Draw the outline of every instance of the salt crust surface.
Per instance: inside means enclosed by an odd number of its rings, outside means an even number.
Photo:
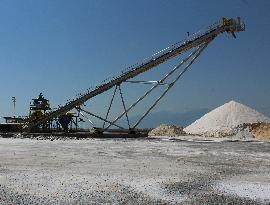
[[[233,181],[229,181],[227,182],[222,182],[217,185],[217,189],[228,194],[235,194],[241,197],[247,197],[254,200],[257,200],[265,202],[270,202],[270,185],[267,183],[246,182],[248,181],[241,182],[237,181],[238,182]]]

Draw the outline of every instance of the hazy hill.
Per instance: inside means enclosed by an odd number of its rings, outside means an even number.
[[[199,118],[203,116],[205,114],[210,111],[210,110],[206,108],[201,108],[203,109],[196,109],[189,111],[181,113],[167,111],[163,111],[151,113],[142,121],[139,127],[144,128],[151,128],[159,126],[161,124],[171,124],[185,126],[189,125]],[[141,117],[139,116],[133,116],[135,117],[130,117],[131,124],[133,124]],[[122,125],[126,125],[126,123],[123,119],[121,122]]]

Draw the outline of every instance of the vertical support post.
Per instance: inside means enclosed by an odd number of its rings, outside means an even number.
[[[118,85],[119,90],[121,98],[122,103],[126,117],[129,128],[130,130],[130,124],[128,116],[127,111],[123,97],[122,91],[120,85]]]
[[[77,128],[75,128],[77,132],[78,128],[78,119],[79,115],[77,116],[76,117],[75,124],[76,122],[75,127]]]
[[[13,113],[15,119],[16,113],[16,97],[12,97],[13,105]]]

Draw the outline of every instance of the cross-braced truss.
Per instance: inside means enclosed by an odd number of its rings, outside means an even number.
[[[140,80],[132,81],[133,80],[124,81],[120,84],[118,84],[111,88],[113,91],[112,97],[110,100],[108,108],[105,117],[102,117],[87,110],[82,108],[82,106],[76,107],[77,111],[90,122],[93,127],[97,126],[89,119],[89,115],[100,120],[104,122],[102,128],[98,128],[99,132],[107,131],[113,126],[114,126],[120,129],[127,129],[117,123],[121,120],[121,119],[125,117],[127,122],[128,128],[126,128],[131,132],[135,132],[136,129],[143,120],[158,103],[175,84],[183,75],[187,71],[189,70],[191,66],[207,46],[209,42],[205,42],[205,43],[199,46],[191,53],[177,65],[170,70],[165,76],[158,80],[152,81],[138,81]],[[128,115],[131,110],[153,92],[158,86],[164,86],[165,88],[151,106],[146,109],[145,113],[132,125],[130,124],[129,115]],[[123,93],[121,87],[127,83],[146,84],[150,84],[153,86],[148,90],[133,103],[127,107],[124,98]],[[108,118],[112,108],[112,105],[116,97],[118,91],[120,96],[122,106],[124,111],[113,120],[108,120]],[[166,81],[170,77],[174,75],[174,77],[170,82]]]
[[[225,32],[232,34],[235,38],[235,32],[245,31],[245,24],[241,22],[239,17],[236,19],[228,19],[224,18],[219,22],[210,26],[207,29],[189,36],[188,38],[156,53],[152,56],[141,62],[127,68],[119,75],[106,80],[97,86],[88,89],[86,93],[80,95],[75,99],[68,101],[68,103],[51,112],[47,113],[37,121],[34,121],[30,118],[24,121],[23,130],[30,131],[33,129],[39,128],[43,125],[66,114],[69,110],[77,109],[81,116],[85,117],[90,124],[94,126],[93,122],[89,116],[91,116],[103,121],[102,131],[107,131],[112,125],[121,129],[124,128],[118,124],[119,121],[124,115],[127,121],[129,130],[135,130],[142,121],[148,114],[166,94],[175,84],[189,68],[211,41],[212,41],[220,34]],[[182,61],[161,79],[156,81],[136,81],[131,79],[143,73],[148,71],[161,64],[192,49],[196,49],[189,56]],[[156,100],[146,111],[135,124],[130,125],[129,115],[128,115],[133,108],[154,90],[159,86],[163,86],[166,88]],[[110,101],[105,117],[100,116],[84,109],[81,107],[89,100],[111,89],[114,89],[113,95]],[[152,84],[152,87],[133,103],[128,106],[125,101],[122,88],[127,83]],[[111,107],[115,98],[116,92],[119,92],[121,98],[121,102],[124,111],[113,120],[109,120],[108,117],[111,112]],[[173,81],[167,82],[168,78],[174,74],[177,74]]]

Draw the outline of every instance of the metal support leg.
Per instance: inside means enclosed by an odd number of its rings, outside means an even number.
[[[122,91],[120,85],[118,85],[119,90],[121,98],[122,103],[125,113],[127,121],[129,128],[130,130],[130,124],[127,112],[125,104],[123,97]]]
[[[159,84],[156,84],[153,86],[146,92],[135,102],[124,112],[116,118],[113,121],[114,124],[116,122],[125,115],[125,113],[130,111],[133,108],[148,95],[156,88],[157,88]],[[194,51],[186,58],[183,60],[168,73],[160,80],[158,82],[162,83],[170,76],[175,72],[185,63],[194,55],[196,54],[201,47],[201,46]],[[110,125],[105,128],[105,129],[109,129],[111,125]]]
[[[96,125],[86,116],[81,112],[81,108],[79,109],[80,108],[76,108],[79,113],[84,117],[94,126]]]
[[[107,120],[111,107],[114,99],[117,88],[117,86],[115,86],[115,87],[112,98],[110,102],[109,107],[107,111],[105,119]],[[104,121],[103,125],[103,129],[105,127],[105,123],[107,122]]]
[[[124,128],[118,125],[103,118],[90,112],[83,109],[79,109],[82,110],[84,112],[97,118],[110,124],[111,125],[113,125],[121,129],[125,129]]]
[[[165,95],[174,85],[180,78],[188,69],[193,63],[206,47],[207,47],[208,43],[202,46],[198,52],[189,63],[184,69],[176,78],[165,90],[162,94],[153,104],[145,113],[137,122],[133,127],[134,130],[140,123],[149,113],[157,104]]]

